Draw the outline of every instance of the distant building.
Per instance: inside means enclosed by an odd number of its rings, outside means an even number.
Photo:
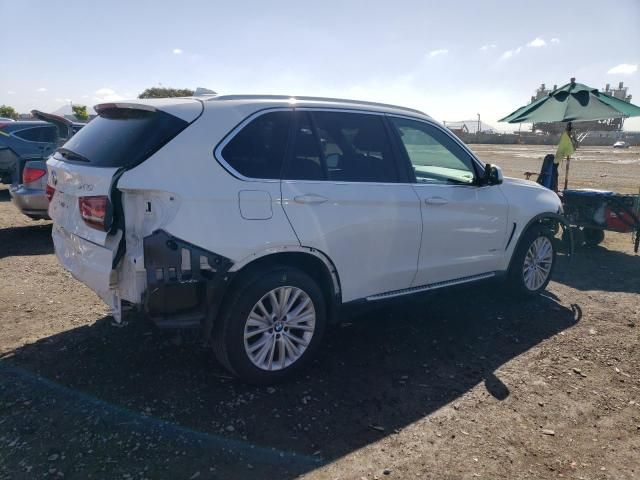
[[[491,133],[495,133],[496,131],[493,127],[485,123],[481,122],[477,120],[448,121],[444,121],[443,124],[450,130],[457,135],[460,134]]]

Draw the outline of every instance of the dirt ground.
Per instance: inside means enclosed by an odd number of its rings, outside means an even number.
[[[115,328],[99,298],[62,269],[53,255],[50,221],[32,221],[20,215],[10,202],[7,189],[0,185],[0,479],[63,478],[290,479],[382,479],[386,478],[469,479],[631,479],[640,477],[640,256],[633,254],[630,235],[608,233],[602,246],[578,251],[571,265],[562,264],[546,295],[528,302],[510,300],[499,285],[474,286],[387,306],[328,330],[321,355],[301,379],[272,388],[249,387],[229,377],[192,333],[159,332],[140,318],[130,317],[128,326]],[[584,147],[572,165],[572,185],[636,193],[640,183],[640,151]],[[525,170],[538,170],[547,147],[473,145],[482,159],[502,166],[506,174],[521,177]]]

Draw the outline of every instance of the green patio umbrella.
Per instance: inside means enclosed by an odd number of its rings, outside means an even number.
[[[595,89],[579,83],[575,83],[574,79],[569,83],[552,91],[548,95],[518,109],[500,120],[500,122],[517,123],[560,122],[572,122],[589,121],[640,116],[640,107],[603,93]]]
[[[640,116],[640,107],[601,92],[584,84],[576,83],[573,77],[569,83],[551,91],[548,95],[520,108],[498,121],[512,123],[567,122],[567,134],[570,135],[572,122],[604,120],[614,118],[624,118],[636,116]],[[564,186],[567,190],[569,173],[570,157],[567,156]],[[568,137],[565,142],[569,142]],[[564,138],[561,142],[562,146]]]

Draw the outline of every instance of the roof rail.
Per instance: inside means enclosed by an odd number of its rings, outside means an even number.
[[[427,115],[420,110],[389,104],[357,100],[346,99],[326,97],[300,96],[290,95],[270,95],[248,94],[239,94],[237,95],[224,95],[208,98],[204,101],[242,100],[262,99],[269,100],[288,100],[292,99],[304,101],[313,101],[336,102],[367,106],[375,106],[387,108],[393,108],[423,115]]]

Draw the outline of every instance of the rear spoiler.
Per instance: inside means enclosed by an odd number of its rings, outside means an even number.
[[[99,115],[103,112],[107,110],[114,109],[123,109],[140,110],[154,112],[158,110],[154,107],[149,105],[143,104],[134,103],[126,102],[113,102],[109,103],[105,103],[96,105],[93,108]]]

